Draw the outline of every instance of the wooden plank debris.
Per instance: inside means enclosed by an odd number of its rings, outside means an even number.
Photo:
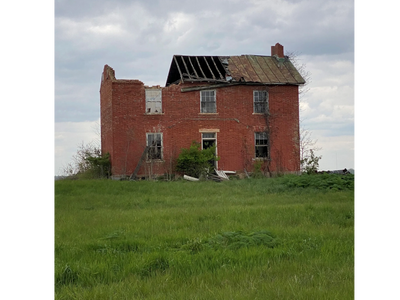
[[[215,169],[215,171],[218,176],[219,177],[224,180],[229,180],[229,177],[222,171],[218,171],[220,170]]]
[[[227,175],[236,175],[236,171],[228,171],[224,170],[221,172],[223,172]]]
[[[138,162],[138,163],[134,171],[130,177],[130,180],[135,180],[138,172],[143,162],[146,157],[149,147],[150,146],[146,146],[139,161]]]
[[[186,175],[184,175],[184,179],[190,181],[199,181],[199,179],[197,178]]]

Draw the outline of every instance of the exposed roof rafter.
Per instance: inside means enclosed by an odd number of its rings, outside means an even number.
[[[180,82],[190,82],[227,83],[243,83],[279,85],[283,84],[296,85],[300,85],[306,83],[300,74],[287,57],[277,59],[275,56],[243,55],[239,56],[190,56],[174,55],[167,79],[166,86]]]

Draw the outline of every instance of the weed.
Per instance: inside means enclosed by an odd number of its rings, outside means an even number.
[[[182,245],[181,248],[183,250],[188,250],[192,253],[197,253],[202,250],[203,250],[204,246],[203,246],[204,244],[202,240],[200,239],[192,239],[194,240],[189,240],[186,244]]]
[[[149,259],[149,260],[142,269],[140,273],[140,275],[145,277],[149,276],[153,276],[157,274],[158,273],[162,273],[166,271],[169,267],[169,262],[167,258],[165,256],[161,255],[157,255],[156,257]]]
[[[192,253],[197,253],[203,250],[210,249],[217,250],[224,249],[233,250],[237,250],[241,248],[245,248],[255,246],[260,246],[260,245],[272,248],[277,245],[277,241],[275,237],[268,231],[259,231],[251,233],[245,233],[241,231],[235,232],[226,232],[218,234],[208,239],[203,240],[199,238],[189,241],[180,248],[183,250],[188,250]]]
[[[57,274],[55,281],[56,285],[57,286],[73,284],[77,282],[78,278],[78,273],[72,270],[68,264],[64,267],[64,268],[61,273]]]
[[[114,242],[110,244],[94,244],[88,245],[87,249],[94,251],[98,253],[102,253],[104,254],[111,253],[115,254],[120,253],[136,252],[140,251],[140,244],[136,242],[124,241],[120,241],[122,242]]]

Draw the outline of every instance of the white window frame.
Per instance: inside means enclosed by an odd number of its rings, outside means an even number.
[[[258,114],[268,113],[269,107],[269,95],[268,91],[264,90],[254,90],[253,93],[253,113]],[[264,111],[256,111],[258,106],[261,106],[265,101],[265,107]],[[260,99],[264,98],[264,97],[260,98],[260,93],[265,93],[265,99],[264,101],[260,101]]]
[[[147,152],[147,156],[146,157],[147,161],[156,160],[163,160],[163,134],[159,132],[155,132],[157,133],[146,133],[146,146],[150,147],[149,148]],[[149,136],[153,136],[155,135],[159,135],[160,137],[160,146],[153,146],[149,145],[150,140],[149,137]],[[159,148],[160,156],[159,158],[154,158],[150,157],[151,150],[155,147]]]
[[[151,89],[145,89],[146,110],[145,111],[146,114],[161,114],[162,112],[162,89],[157,89],[153,88]]]
[[[255,155],[255,159],[269,159],[270,155],[269,142],[269,134],[266,132],[255,132],[254,135],[254,143]],[[258,153],[257,148],[259,148],[260,147],[266,148],[267,155],[265,156],[258,156],[257,153]],[[256,143],[259,141],[266,141],[266,143],[258,144]]]
[[[204,90],[200,91],[200,113],[217,113],[216,94],[216,90]],[[203,102],[204,104],[209,103],[214,103],[214,111],[207,111],[207,109],[203,108]],[[213,94],[213,101],[207,101],[203,98],[207,98],[207,97],[211,98],[208,94],[207,96],[204,94],[212,92]]]

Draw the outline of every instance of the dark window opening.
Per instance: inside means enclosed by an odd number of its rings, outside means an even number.
[[[269,156],[268,138],[268,134],[265,132],[256,132],[255,135],[255,157],[258,158],[268,158]]]
[[[148,148],[147,159],[150,160],[161,160],[162,158],[162,134],[160,133],[148,133],[147,136],[147,144]]]

